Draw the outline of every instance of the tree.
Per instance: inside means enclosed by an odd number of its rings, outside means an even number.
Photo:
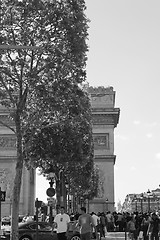
[[[28,166],[39,167],[44,175],[51,166],[57,177],[56,185],[57,187],[57,194],[58,204],[60,198],[58,193],[59,187],[58,173],[62,169],[68,181],[76,183],[78,180],[77,186],[81,185],[85,190],[87,186],[93,170],[93,154],[92,133],[91,114],[90,101],[87,93],[83,91],[80,87],[76,85],[69,88],[70,94],[66,94],[61,91],[61,85],[57,90],[57,96],[54,100],[54,106],[52,106],[53,101],[49,100],[48,104],[46,104],[46,114],[41,126],[35,129],[31,126],[24,137],[25,147],[24,152],[26,161]],[[84,181],[79,182],[80,178],[76,178],[81,172],[87,183],[83,185]],[[55,106],[58,106],[62,101],[64,105],[56,110]],[[69,184],[75,188],[74,184]],[[43,98],[43,102],[47,99]],[[57,103],[55,104],[56,99]]]
[[[52,105],[53,101],[49,100],[48,104],[46,104],[45,113],[41,120],[41,124],[39,128],[35,128],[31,124],[24,137],[25,145],[24,153],[25,155],[26,161],[29,161],[29,164],[39,167],[46,168],[46,165],[51,163],[55,165],[57,164],[62,164],[66,162],[81,162],[91,154],[92,150],[91,148],[92,144],[92,137],[91,116],[90,101],[86,93],[81,90],[78,86],[70,86],[69,91],[71,92],[66,95],[62,91],[61,86],[57,89],[57,93],[60,97],[56,96],[53,89],[52,93],[54,97],[54,106]],[[58,105],[63,103],[62,107]],[[36,111],[34,115],[36,116]]]
[[[43,122],[45,113],[45,105],[47,102],[40,106],[41,101],[45,92],[48,97],[52,94],[50,90],[54,87],[62,84],[67,95],[69,92],[68,86],[74,86],[85,81],[86,75],[85,71],[87,44],[86,46],[87,30],[87,20],[84,14],[85,4],[83,0],[31,0],[4,0],[1,4],[1,32],[0,41],[2,45],[13,45],[17,47],[2,50],[0,57],[0,103],[9,109],[9,117],[15,122],[15,128],[8,127],[13,130],[17,138],[17,153],[16,172],[14,181],[12,205],[12,225],[11,240],[18,240],[18,224],[19,204],[22,170],[24,165],[23,152],[23,139],[25,134],[29,128],[29,123],[35,124],[35,128]],[[34,113],[36,109],[40,112],[35,116]],[[60,102],[59,109],[64,103]],[[23,46],[30,46],[30,49],[27,48]],[[3,122],[6,127],[8,125]]]

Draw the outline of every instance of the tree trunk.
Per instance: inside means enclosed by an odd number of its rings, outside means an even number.
[[[59,209],[61,204],[61,200],[60,187],[60,181],[58,180],[56,180],[56,198],[57,202],[56,206],[56,210],[58,213],[58,209]]]
[[[16,125],[17,141],[17,155],[16,170],[14,182],[12,200],[12,210],[11,231],[11,235],[10,239],[13,240],[18,240],[18,224],[19,208],[20,194],[22,177],[23,165],[22,145],[22,134],[20,121],[20,117],[17,116],[15,121]]]

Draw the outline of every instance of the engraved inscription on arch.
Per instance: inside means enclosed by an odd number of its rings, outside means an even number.
[[[0,136],[0,149],[15,149],[16,147],[16,138],[11,136]]]
[[[93,124],[114,124],[114,118],[111,116],[106,115],[108,116],[105,115],[95,115],[97,114],[93,115],[92,120]]]
[[[94,95],[96,96],[91,96],[91,101],[94,103],[104,104],[103,103],[109,104],[113,104],[113,99],[114,101],[113,96],[114,95],[108,94],[106,95],[100,95],[98,96]]]

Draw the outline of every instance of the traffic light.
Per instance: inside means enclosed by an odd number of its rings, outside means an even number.
[[[38,208],[40,208],[42,204],[42,201],[38,201],[38,199],[36,199],[35,203],[35,207]]]

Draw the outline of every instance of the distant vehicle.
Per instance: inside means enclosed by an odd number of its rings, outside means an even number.
[[[32,221],[28,222],[23,222],[19,223],[19,240],[35,240],[36,238],[36,223],[35,221]],[[55,230],[54,232],[51,226],[50,223],[46,222],[38,222],[38,240],[57,240],[57,234]],[[68,240],[80,240],[80,235],[78,230],[74,229],[71,226],[69,233],[69,235]],[[9,225],[5,230],[5,228],[4,226],[3,232],[3,236],[8,240],[10,239],[10,230]],[[74,225],[75,224],[71,222],[70,225]]]
[[[11,225],[11,216],[6,216],[2,217],[1,221],[2,225]],[[25,217],[25,215],[19,215],[18,220],[18,222],[22,222]]]
[[[9,216],[5,216],[1,218],[1,221],[2,225],[10,225],[11,223],[11,217]]]
[[[22,222],[27,222],[34,221],[34,216],[26,215],[25,215],[22,220]]]

